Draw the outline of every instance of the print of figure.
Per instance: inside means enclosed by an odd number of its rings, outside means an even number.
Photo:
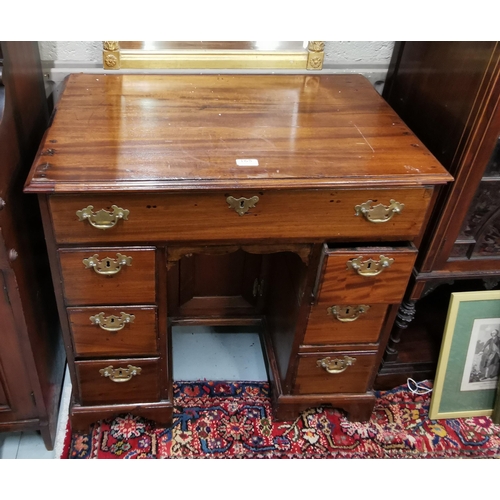
[[[485,380],[497,377],[500,369],[500,337],[498,328],[491,331],[491,338],[487,340],[481,353],[480,370],[482,376],[480,380]]]

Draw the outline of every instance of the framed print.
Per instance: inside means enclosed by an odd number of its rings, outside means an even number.
[[[443,337],[429,413],[430,419],[440,419],[492,415],[494,407],[500,368],[500,291],[480,291],[452,293]]]

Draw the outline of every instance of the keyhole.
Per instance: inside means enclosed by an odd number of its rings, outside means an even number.
[[[107,268],[111,267],[111,264],[109,260],[106,261],[106,266]]]
[[[348,315],[350,311],[350,308],[346,308],[345,311],[346,315]]]
[[[372,263],[373,262],[368,262],[367,267],[369,269],[371,269]]]
[[[240,203],[240,208],[244,208],[244,200],[241,200]]]
[[[113,319],[112,317],[110,321],[112,322],[110,323],[112,323],[116,322],[115,321],[114,317]]]

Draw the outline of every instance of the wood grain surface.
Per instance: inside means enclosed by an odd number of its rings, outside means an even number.
[[[355,343],[372,343],[377,342],[380,335],[380,330],[385,319],[388,305],[380,304],[369,305],[369,310],[359,316],[355,321],[347,322],[343,322],[327,312],[328,307],[337,304],[324,303],[320,303],[311,307],[306,332],[302,344],[305,345],[325,345]]]
[[[76,369],[78,376],[82,404],[89,405],[102,403],[109,404],[118,403],[151,402],[159,400],[160,374],[160,363],[158,358],[126,359],[112,359],[97,361],[76,361]],[[132,377],[128,382],[114,382],[109,377],[105,377],[100,374],[100,370],[111,366],[115,369],[128,367],[130,365],[141,368],[141,373]]]
[[[136,250],[138,249],[122,248],[92,248],[80,250],[59,250],[60,265],[64,282],[64,289],[66,305],[104,305],[127,304],[154,304],[156,299],[155,282],[155,253],[153,249]],[[97,254],[99,259],[102,260],[108,257],[115,259],[117,253],[132,257],[131,266],[123,266],[117,274],[110,276],[100,275],[91,268],[85,268],[83,260]]]
[[[119,194],[107,195],[50,196],[50,204],[56,237],[59,243],[148,241],[179,240],[189,241],[198,240],[211,241],[219,239],[256,240],[265,238],[321,239],[394,240],[415,238],[420,232],[433,189],[413,188],[386,189],[250,191],[238,192],[231,190],[216,193],[154,194],[132,195]],[[88,221],[79,221],[76,212],[91,205],[94,212],[103,209],[112,213],[112,204],[130,211],[127,220],[119,220],[113,228],[103,230],[92,227]],[[372,207],[378,204],[389,206],[391,198],[404,204],[403,210],[384,223],[369,222],[363,215],[356,215],[355,207],[369,200],[373,201]],[[225,199],[229,196],[250,198],[256,195],[259,199],[255,206],[240,217]]]
[[[365,393],[369,388],[369,383],[374,367],[376,360],[376,354],[364,352],[350,352],[341,352],[310,354],[303,354],[299,355],[299,359],[296,382],[293,390],[293,394],[310,394],[341,393]],[[332,359],[342,359],[346,356],[352,357],[356,360],[352,366],[348,366],[344,372],[335,374],[328,373],[324,368],[317,366],[317,361],[329,357]]]
[[[72,333],[75,357],[99,356],[152,355],[158,354],[156,318],[156,307],[140,307],[126,306],[102,307],[68,308],[68,317]],[[123,329],[118,331],[108,331],[91,322],[89,318],[102,312],[107,317],[111,315],[120,317],[121,313],[131,314],[135,317],[133,322],[125,325]]]
[[[322,303],[335,304],[381,304],[397,303],[402,300],[416,256],[416,250],[409,248],[393,248],[389,247],[369,248],[360,248],[332,250],[328,254],[326,267],[319,299]],[[363,262],[373,259],[378,262],[381,255],[394,259],[391,266],[383,269],[381,273],[375,276],[365,276],[358,274],[355,270],[347,268],[347,261],[361,257]]]
[[[366,185],[405,185],[442,184],[452,179],[449,175],[362,75],[105,75],[71,74],[69,78],[55,117],[32,168],[26,187],[27,192],[93,192],[115,190],[139,191],[174,190],[190,188],[236,188],[350,186],[361,181]],[[259,165],[239,166],[235,160],[255,160]]]

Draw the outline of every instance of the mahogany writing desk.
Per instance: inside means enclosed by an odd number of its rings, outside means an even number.
[[[397,308],[402,298],[416,255],[418,242],[434,198],[435,187],[452,179],[362,76],[242,75],[109,76],[76,74],[69,77],[52,124],[43,141],[24,190],[39,195],[73,387],[70,415],[73,428],[82,428],[94,420],[129,411],[166,424],[172,417],[172,360],[170,340],[172,325],[255,325],[260,329],[271,385],[275,418],[285,419],[310,406],[329,404],[347,411],[352,419],[368,419],[375,400],[371,389]]]

